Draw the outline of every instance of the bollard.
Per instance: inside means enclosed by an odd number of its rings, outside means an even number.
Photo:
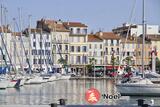
[[[50,103],[51,107],[57,107],[57,103],[51,103],[51,105]]]
[[[65,99],[59,99],[60,106],[61,105],[65,105]]]
[[[143,105],[145,100],[141,99],[136,100],[138,101],[138,106],[142,106]]]

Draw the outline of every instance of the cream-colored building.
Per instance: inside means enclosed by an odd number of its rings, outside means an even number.
[[[95,68],[100,69],[104,69],[104,65],[105,67],[104,62],[104,46],[103,39],[102,39],[98,36],[94,34],[89,34],[88,37],[88,60],[89,64],[92,58],[96,61],[91,63],[94,63]]]
[[[83,75],[83,70],[85,67],[85,66],[88,62],[88,50],[87,35],[87,27],[86,25],[79,22],[64,22],[64,24],[68,30],[70,30],[69,40],[70,46],[70,58],[69,58],[70,60],[71,70],[77,73],[82,73]]]
[[[147,35],[148,38],[151,42],[151,51],[155,50],[156,51],[156,55],[159,60],[160,58],[160,35],[155,35],[157,34],[153,35]]]
[[[113,68],[112,65],[113,64],[112,61],[114,57],[115,65],[118,65],[119,64],[120,56],[120,46],[119,48],[120,42],[120,37],[117,35],[111,32],[97,32],[96,35],[98,35],[102,40],[103,38],[104,48],[104,65],[106,65],[106,69],[111,69]]]
[[[145,41],[144,50],[144,60],[143,58],[145,69],[147,68],[148,69],[151,59],[151,42],[149,41]],[[139,66],[141,67],[142,63],[142,38],[140,37],[137,38],[137,42],[136,51],[135,49],[136,55],[135,54],[136,58],[136,64],[134,65]]]

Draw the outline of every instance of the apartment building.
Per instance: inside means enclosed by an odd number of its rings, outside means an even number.
[[[51,34],[52,50],[52,56],[54,67],[57,72],[62,70],[61,69],[63,64],[59,62],[63,58],[66,62],[68,66],[70,64],[69,60],[70,56],[69,51],[69,47],[70,43],[69,42],[69,38],[70,30],[69,30],[66,28],[61,20],[56,21],[54,20],[41,19],[41,20],[37,22],[37,28],[41,28],[45,31]]]
[[[70,60],[71,70],[77,73],[82,73],[83,75],[83,69],[85,69],[85,66],[88,62],[88,57],[87,59],[88,54],[88,50],[87,35],[87,25],[83,24],[79,22],[64,22],[65,27],[69,30],[70,30],[69,40],[70,44],[70,58],[69,58]]]
[[[113,68],[112,64],[113,66],[113,62],[112,62],[114,58],[114,62],[115,62],[114,64],[117,65],[119,64],[120,56],[120,36],[117,35],[111,32],[105,32],[99,31],[101,32],[97,32],[96,35],[98,35],[102,40],[103,38],[104,50],[104,65],[106,65],[106,69],[108,70]],[[116,69],[116,66],[115,67]]]
[[[135,65],[136,65],[137,67],[138,65],[141,70],[142,62],[142,37],[138,37],[137,40],[137,44],[135,52],[136,54],[135,53],[136,60]],[[149,41],[145,41],[144,50],[144,60],[143,58],[145,69],[148,69],[151,59],[151,42]]]
[[[105,65],[103,64],[105,64],[104,61],[104,56],[105,58],[104,53],[104,46],[103,39],[102,39],[98,36],[95,34],[89,34],[88,37],[88,60],[89,64],[92,58],[95,60],[94,64],[95,68],[99,70],[102,69],[103,70]]]
[[[125,59],[128,57],[129,58],[131,58],[130,65],[135,66],[136,64],[136,51],[138,44],[137,46],[138,42],[138,38],[137,40],[138,37],[130,38],[126,39],[125,37],[121,37],[120,48],[120,53],[121,51],[120,56],[120,64],[122,65],[126,65],[127,64]]]
[[[142,27],[144,27],[140,24],[130,24],[124,23],[123,25],[112,30],[114,33],[119,35],[122,36],[126,37],[128,31],[128,35],[131,36],[136,36],[136,37],[140,36],[143,32],[142,31]],[[154,34],[158,35],[159,33],[159,26],[157,25],[146,25],[146,30],[147,32],[145,33],[150,34]]]
[[[38,72],[38,71],[46,73],[52,70],[51,64],[53,63],[52,60],[51,51],[52,53],[51,48],[51,34],[42,30],[43,29],[37,28],[31,28],[30,31],[30,33],[28,29],[26,29],[26,33],[28,31],[29,33],[30,45],[29,45],[31,50],[31,54],[29,55],[29,59],[30,61],[29,62],[31,66],[32,70]]]
[[[149,51],[155,51],[156,52],[156,56],[159,60],[160,58],[160,35],[147,35],[148,38],[147,38],[150,42],[151,40],[151,50]]]

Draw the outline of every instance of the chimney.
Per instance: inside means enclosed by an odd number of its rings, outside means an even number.
[[[103,34],[103,33],[100,29],[99,34],[101,37]]]

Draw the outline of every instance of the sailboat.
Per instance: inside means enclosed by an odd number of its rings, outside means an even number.
[[[122,82],[116,84],[117,89],[119,93],[123,96],[160,96],[160,85],[158,84],[153,84],[150,79],[145,78],[144,71],[144,48],[145,38],[146,32],[145,25],[146,27],[145,12],[145,0],[143,0],[143,21],[142,19],[143,27],[142,26],[143,33],[143,37],[142,52],[142,69],[143,77],[138,79],[138,80],[135,81],[135,80],[124,83],[120,83]]]

